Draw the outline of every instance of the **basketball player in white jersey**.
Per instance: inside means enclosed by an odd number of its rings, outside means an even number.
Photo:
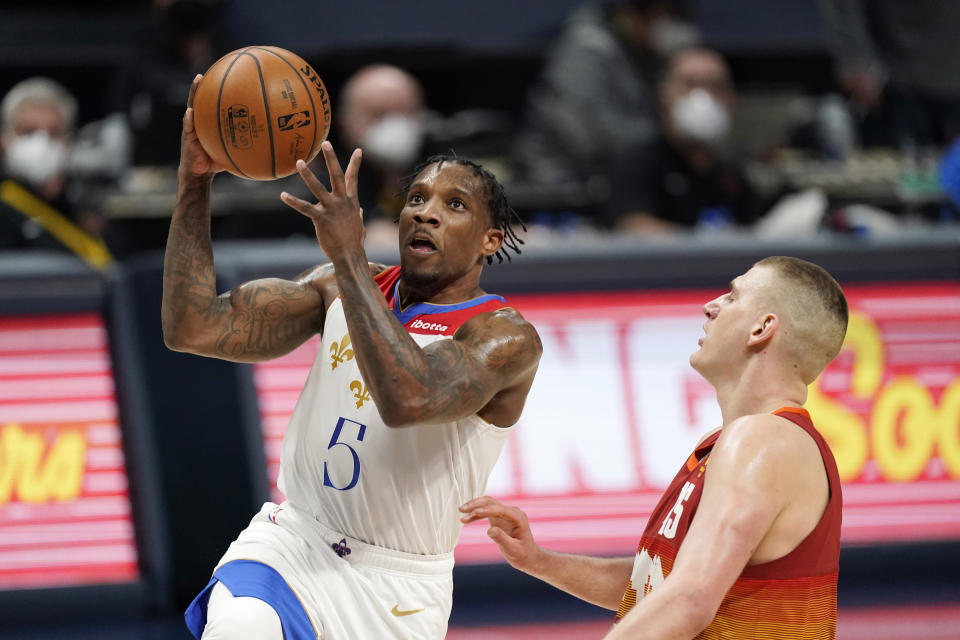
[[[266,503],[221,559],[210,582],[186,612],[187,625],[197,638],[321,639],[443,638],[451,606],[453,551],[460,529],[458,505],[483,493],[487,478],[532,384],[542,348],[534,328],[498,296],[486,294],[478,285],[483,262],[518,246],[510,224],[512,212],[496,179],[478,165],[455,157],[431,161],[413,178],[399,222],[401,267],[368,264],[363,247],[364,229],[357,199],[357,176],[362,154],[356,149],[343,173],[328,141],[322,147],[332,187],[328,190],[301,161],[297,171],[318,201],[312,204],[283,192],[282,201],[314,222],[318,242],[331,263],[311,269],[293,281],[263,278],[217,296],[210,233],[210,183],[219,168],[202,149],[194,132],[191,103],[199,78],[193,84],[184,118],[177,204],[172,218],[165,258],[162,321],[166,343],[172,349],[239,362],[261,361],[288,353],[319,331],[323,342],[285,434],[279,486],[288,499],[281,505]]]

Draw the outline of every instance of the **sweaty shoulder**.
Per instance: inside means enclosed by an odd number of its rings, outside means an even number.
[[[816,442],[804,429],[788,419],[772,414],[757,414],[738,419],[725,428],[715,447],[711,465],[719,455],[726,468],[742,480],[734,487],[743,492],[757,491],[751,499],[758,503],[766,503],[775,515],[753,553],[748,564],[762,564],[781,558],[794,550],[820,522],[829,500],[829,484],[823,461]]]
[[[761,413],[743,416],[724,426],[722,434],[717,443],[717,447],[726,448],[734,448],[750,452],[789,453],[799,446],[803,448],[811,447],[816,451],[816,443],[803,429],[791,421],[771,413]]]
[[[819,485],[824,478],[823,463],[817,444],[805,430],[791,421],[773,414],[765,413],[744,416],[725,426],[713,450],[713,458],[720,457],[734,468],[748,474],[755,474],[765,482],[775,485],[789,494],[809,484]]]
[[[495,310],[481,313],[471,318],[460,327],[454,335],[454,339],[473,344],[487,343],[490,350],[506,349],[518,355],[524,355],[537,361],[542,353],[542,345],[536,329],[513,307],[505,307]]]
[[[472,353],[478,365],[499,380],[499,390],[479,414],[486,421],[499,426],[510,426],[518,420],[537,370],[542,351],[542,344],[536,330],[516,309],[506,307],[478,314],[462,325],[452,338]]]

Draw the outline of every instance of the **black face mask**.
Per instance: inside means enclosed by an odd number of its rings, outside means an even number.
[[[164,11],[164,19],[172,29],[183,34],[191,34],[209,31],[215,24],[222,14],[226,4],[225,0],[176,0]]]

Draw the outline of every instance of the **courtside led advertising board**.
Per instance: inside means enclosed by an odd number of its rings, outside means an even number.
[[[100,315],[91,313],[0,317],[0,590],[133,583],[140,577],[127,475],[106,331]]]

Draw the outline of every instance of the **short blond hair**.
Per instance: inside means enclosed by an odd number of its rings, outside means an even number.
[[[848,304],[840,285],[825,269],[809,261],[787,256],[772,256],[757,262],[756,266],[769,267],[775,272],[778,280],[771,293],[778,306],[785,311],[786,341],[787,351],[794,356],[800,375],[806,384],[812,383],[841,350],[846,333],[849,316]]]

